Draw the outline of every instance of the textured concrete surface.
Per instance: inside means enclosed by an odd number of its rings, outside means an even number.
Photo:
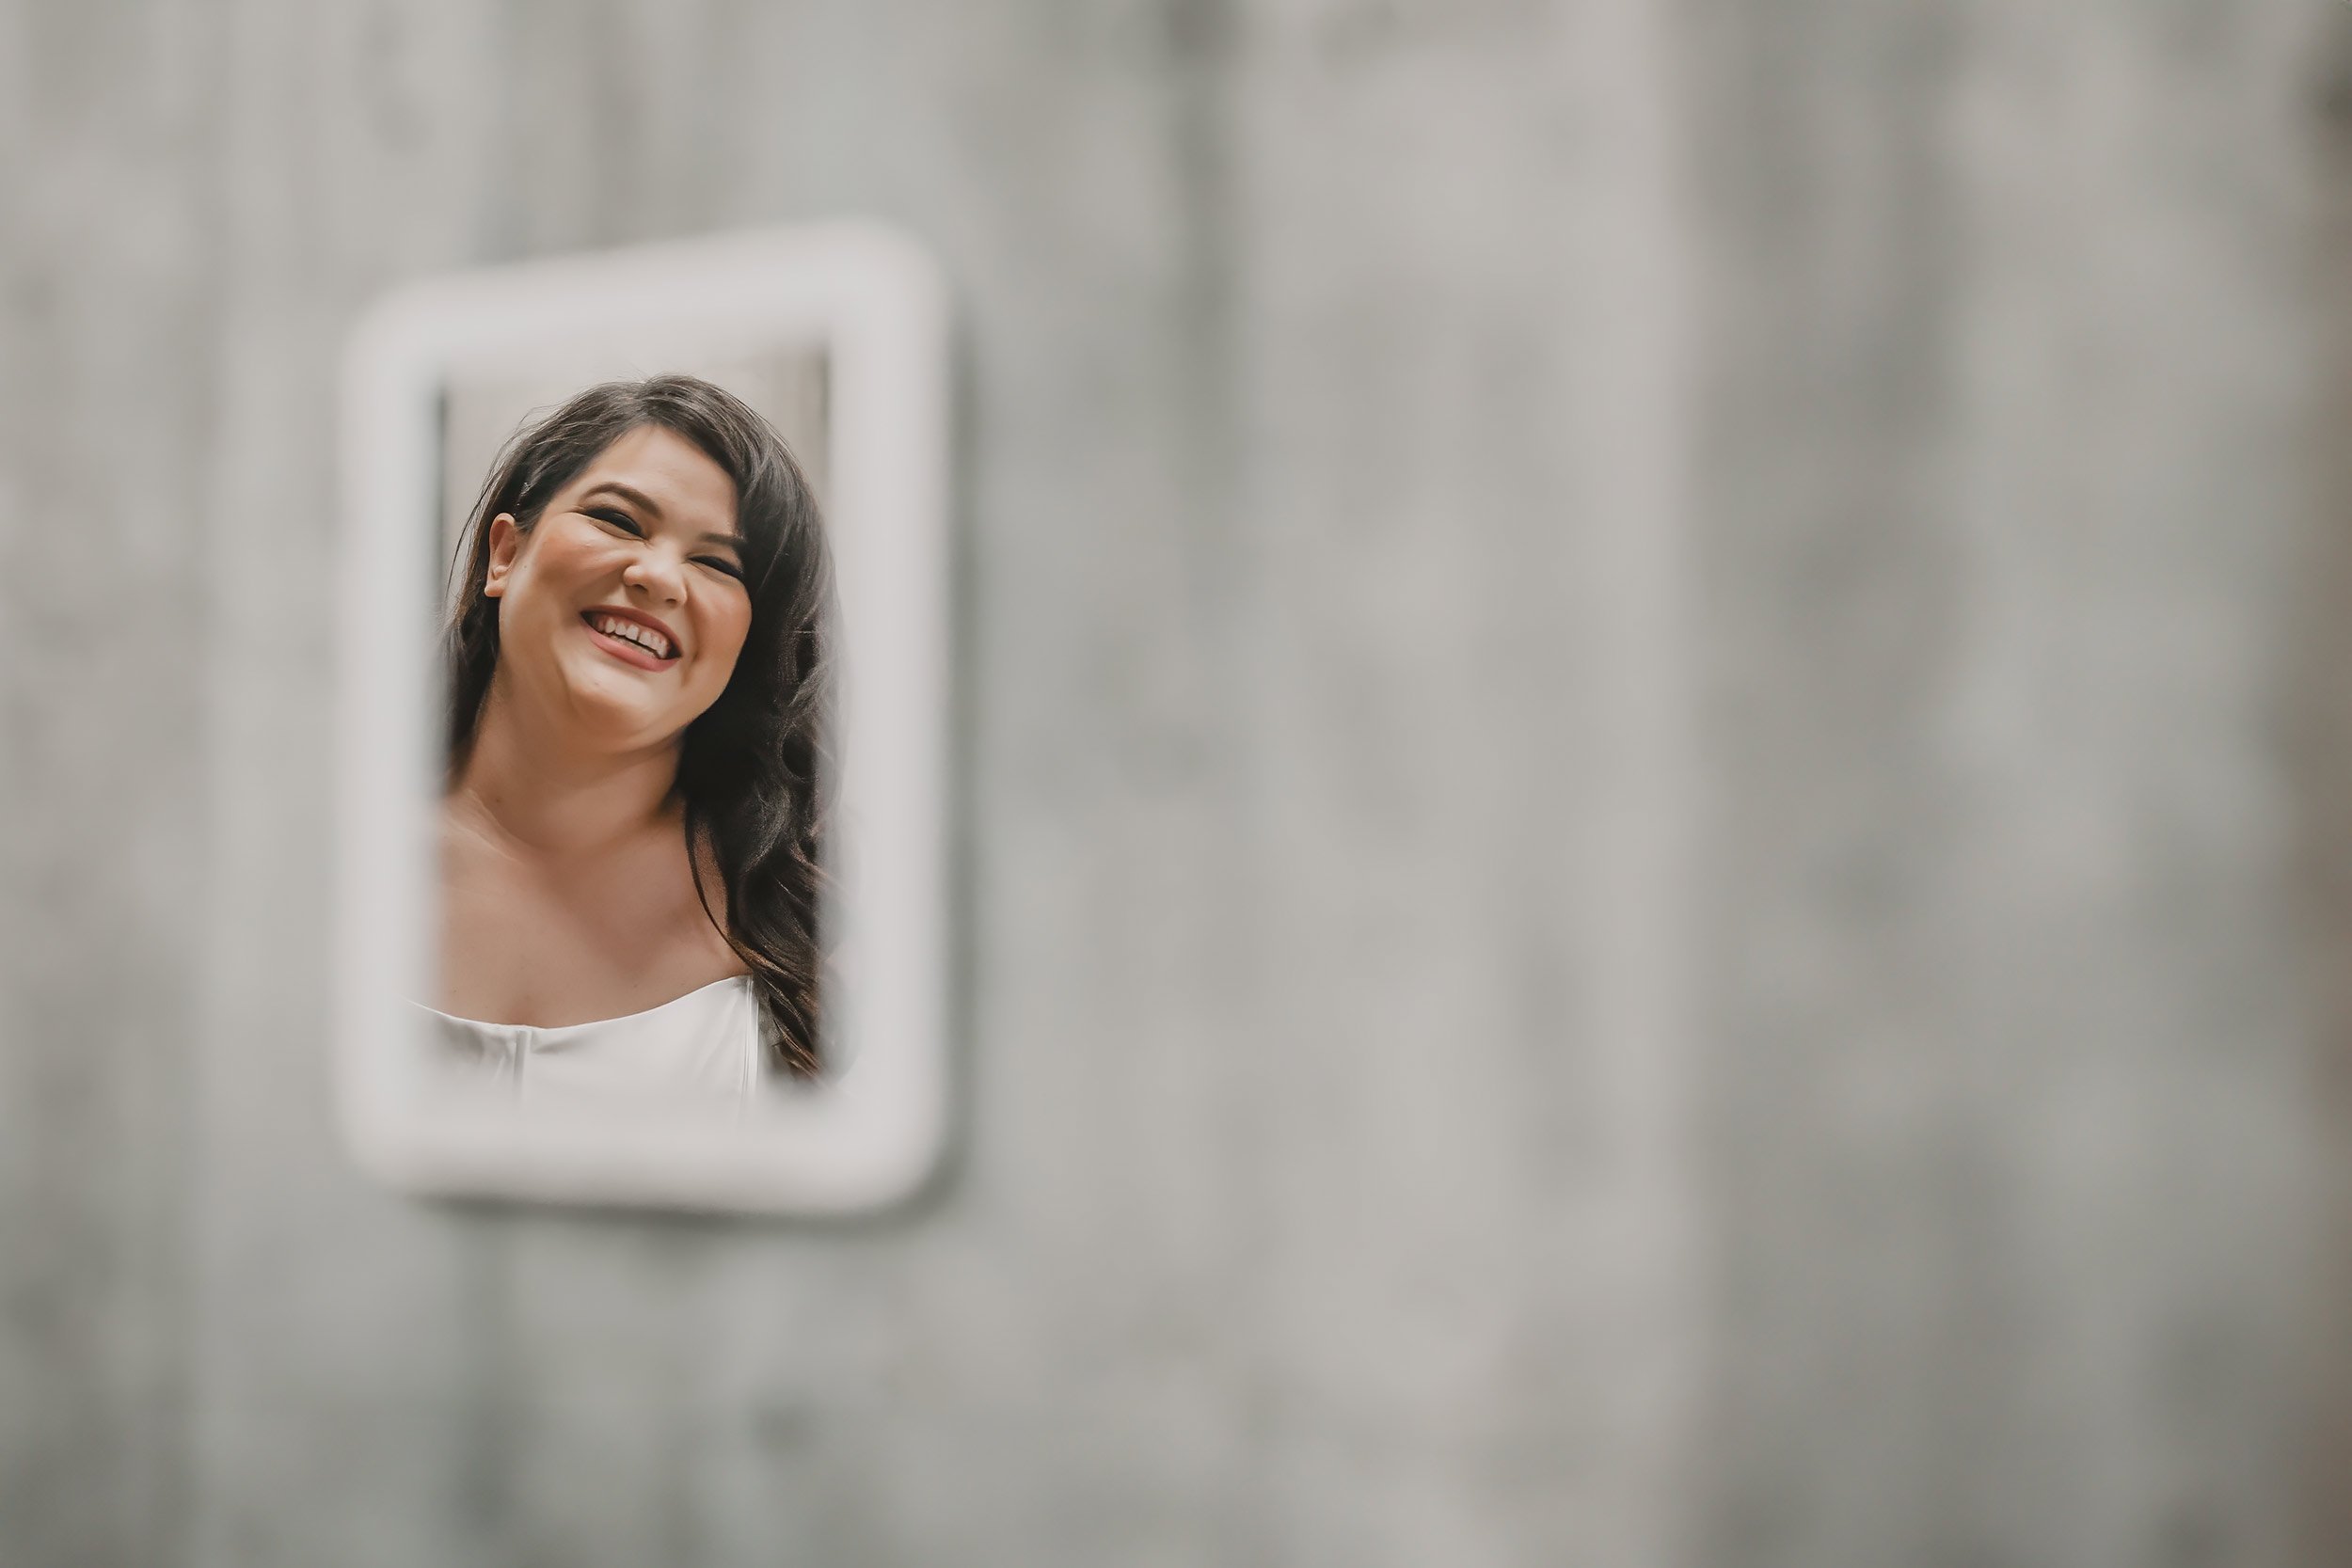
[[[1168,3],[0,1],[0,521],[12,657],[0,674],[0,763],[10,789],[0,937],[0,1563],[870,1564],[2317,1565],[2344,1560],[2323,1506],[2352,1388],[2343,1340],[2340,999],[2335,767],[2332,474],[2312,434],[2344,320],[2327,285],[2334,7],[1855,0],[1171,0]],[[793,1228],[410,1205],[365,1186],[334,1146],[326,1083],[331,369],[342,329],[374,291],[420,271],[851,210],[924,235],[956,282],[963,330],[960,659],[966,1109],[951,1178],[926,1206],[866,1225]]]

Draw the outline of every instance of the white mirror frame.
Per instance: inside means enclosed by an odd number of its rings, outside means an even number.
[[[920,247],[888,228],[849,221],[748,232],[441,276],[406,286],[373,305],[353,331],[342,368],[337,1011],[339,1111],[354,1157],[385,1182],[416,1193],[754,1212],[843,1213],[887,1206],[918,1189],[939,1160],[946,1125],[946,919],[948,313],[941,275]],[[829,371],[829,523],[839,592],[841,808],[856,845],[841,873],[857,928],[854,977],[827,1004],[829,1034],[850,1064],[838,1078],[724,1121],[542,1119],[435,1095],[415,1007],[433,971],[434,800],[441,756],[431,638],[439,611],[441,395],[453,377],[589,344],[660,372],[680,356],[765,341],[822,347]]]

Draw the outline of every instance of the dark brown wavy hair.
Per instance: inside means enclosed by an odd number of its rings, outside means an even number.
[[[831,565],[819,510],[804,475],[771,424],[735,396],[698,377],[661,375],[594,386],[522,429],[504,446],[471,512],[446,632],[448,784],[453,787],[466,764],[499,657],[499,600],[485,594],[491,519],[510,513],[524,532],[535,525],[552,498],[623,434],[651,424],[675,433],[710,457],[733,480],[752,618],[730,680],[717,700],[685,730],[672,800],[681,803],[698,896],[753,977],[773,1068],[796,1077],[813,1077],[824,1067],[819,1007],[825,956],[819,927],[832,787]],[[702,869],[707,853],[724,892],[725,921],[712,912]]]

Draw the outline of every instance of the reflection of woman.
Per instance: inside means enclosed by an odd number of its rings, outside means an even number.
[[[768,422],[726,391],[688,376],[595,386],[519,435],[502,454],[479,500],[449,630],[449,768],[441,832],[444,916],[437,1024],[448,1044],[528,1089],[709,1089],[748,1094],[769,1071],[807,1075],[818,1069],[819,862],[826,828],[830,568],[818,509],[803,475]]]

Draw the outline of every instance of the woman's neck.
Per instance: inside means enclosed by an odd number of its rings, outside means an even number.
[[[532,723],[528,707],[494,678],[452,799],[516,845],[544,854],[570,856],[615,847],[670,817],[680,748],[675,740],[645,752],[590,752],[551,725]]]

